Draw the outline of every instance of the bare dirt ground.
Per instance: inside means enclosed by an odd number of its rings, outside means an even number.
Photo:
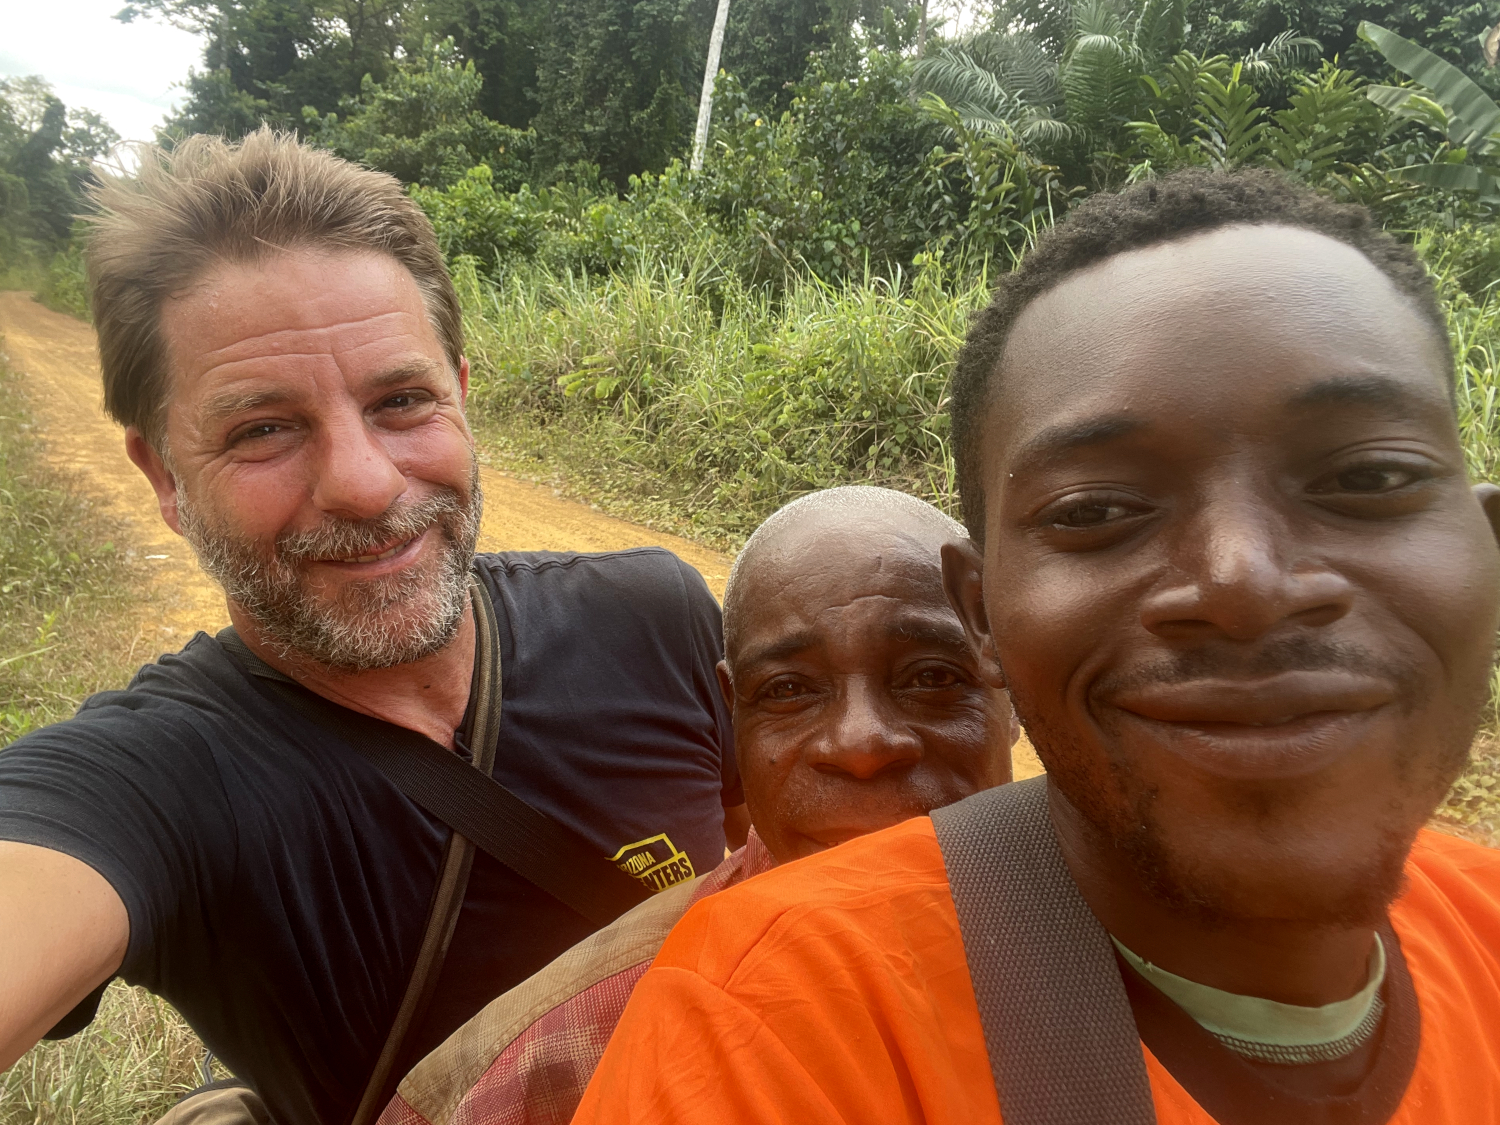
[[[221,590],[199,568],[191,548],[162,522],[151,486],[126,457],[121,428],[104,414],[95,341],[91,326],[34,302],[26,292],[0,292],[0,333],[13,368],[25,376],[49,460],[79,475],[99,503],[124,525],[129,541],[118,546],[146,562],[151,584],[140,592],[132,653],[143,661],[180,646],[198,630],[215,631],[229,623]],[[611,517],[546,489],[481,468],[481,481],[486,503],[479,549],[604,551],[651,545],[664,546],[698,569],[716,595],[721,597],[732,559],[693,542]],[[1012,758],[1017,779],[1036,775],[1042,767],[1024,737]]]

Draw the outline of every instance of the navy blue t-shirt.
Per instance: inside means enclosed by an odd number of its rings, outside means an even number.
[[[121,896],[130,918],[130,941],[120,975],[169,999],[230,1068],[257,1088],[279,1125],[331,1125],[350,1119],[395,1013],[419,945],[447,829],[409,800],[355,748],[262,688],[219,641],[200,633],[182,650],[142,669],[126,690],[92,696],[73,719],[31,733],[0,753],[0,838],[44,846],[74,856],[98,870]],[[723,646],[719,610],[698,573],[664,550],[650,548],[595,555],[520,553],[479,556],[479,568],[498,612],[504,707],[493,776],[526,801],[574,829],[610,858],[657,889],[714,868],[725,852],[721,808],[742,803],[729,723],[713,672]],[[407,1045],[397,1076],[495,996],[533,973],[595,928],[589,922],[480,851],[432,1008]],[[380,721],[345,712],[351,729]]]

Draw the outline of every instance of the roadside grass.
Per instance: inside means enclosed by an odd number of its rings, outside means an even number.
[[[76,239],[45,260],[32,255],[17,257],[0,265],[0,290],[25,290],[33,293],[37,301],[48,307],[84,320],[89,320],[89,301],[81,245]]]
[[[204,1052],[200,1042],[170,1005],[146,991],[116,981],[104,992],[97,1018],[87,1029],[66,1040],[38,1045],[0,1077],[0,1125],[147,1125],[160,1117],[184,1093],[200,1084],[199,1068]]]
[[[21,380],[6,365],[0,343],[0,511],[0,750],[27,731],[70,716],[84,697],[96,691],[124,686],[135,669],[130,632],[132,589],[139,590],[141,573],[116,544],[120,529],[92,504],[76,482],[44,463]],[[106,991],[96,1021],[71,1039],[38,1045],[0,1077],[0,1125],[133,1125],[154,1121],[195,1081],[202,1045],[170,1006],[141,989],[115,982]]]
[[[104,688],[124,686],[134,669],[129,652],[132,640],[125,625],[140,571],[117,545],[120,528],[94,505],[72,480],[44,463],[20,379],[6,366],[0,355],[0,484],[0,642],[0,748],[33,728],[69,717],[86,696]]]
[[[747,288],[714,268],[639,262],[628,273],[593,276],[553,272],[540,265],[514,269],[498,286],[480,278],[471,259],[455,262],[471,365],[471,414],[488,456],[499,468],[546,479],[615,513],[688,535],[720,549],[735,550],[769,513],[801,493],[842,483],[883,484],[912,491],[952,510],[956,501],[944,393],[970,314],[985,301],[989,285],[985,275],[958,276],[935,254],[909,276],[873,277],[834,287],[810,276],[791,278],[778,295]]]

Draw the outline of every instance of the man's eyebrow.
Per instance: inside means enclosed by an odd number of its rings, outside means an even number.
[[[244,412],[283,402],[292,397],[284,388],[269,388],[261,390],[242,392],[224,392],[207,398],[202,410],[202,417],[205,422],[210,423]]]
[[[204,421],[210,424],[241,413],[279,404],[298,397],[284,386],[247,391],[228,391],[210,397],[205,401],[202,411]],[[363,388],[368,392],[378,392],[418,379],[427,378],[443,370],[443,366],[431,360],[421,359],[400,364],[370,379]]]
[[[1019,458],[1022,463],[1059,456],[1076,449],[1115,440],[1144,428],[1145,422],[1138,418],[1123,414],[1100,416],[1079,421],[1059,423],[1044,430],[1029,441],[1021,451]]]
[[[1289,399],[1287,404],[1289,409],[1302,409],[1327,406],[1364,406],[1388,409],[1409,409],[1416,405],[1417,397],[1402,381],[1388,376],[1373,374],[1332,376],[1300,390]]]
[[[795,655],[816,645],[819,639],[816,633],[810,630],[803,630],[783,637],[773,642],[753,648],[741,654],[735,663],[741,666],[749,666],[766,663],[773,663]]]
[[[427,378],[435,374],[446,372],[446,366],[429,359],[415,359],[398,365],[370,379],[366,385],[368,390],[383,390],[411,380]]]
[[[926,644],[960,654],[966,654],[971,651],[961,628],[955,620],[949,628],[936,622],[898,618],[890,623],[887,632],[889,636],[900,641]]]

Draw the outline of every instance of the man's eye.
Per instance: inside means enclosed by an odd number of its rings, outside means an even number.
[[[794,679],[780,679],[774,681],[764,689],[763,694],[765,698],[773,700],[784,701],[798,698],[806,693],[806,686]]]
[[[283,427],[276,423],[268,423],[254,425],[238,433],[234,439],[235,442],[251,441],[273,435],[281,431]]]
[[[403,392],[389,397],[381,403],[384,408],[393,409],[404,409],[416,404],[418,400],[417,394],[409,392]]]
[[[1089,498],[1070,502],[1048,513],[1047,522],[1056,527],[1075,530],[1093,529],[1135,515],[1134,509],[1122,504],[1103,499]]]
[[[920,688],[935,689],[946,688],[956,686],[962,682],[962,677],[954,670],[950,668],[935,667],[923,669],[914,676],[912,681],[914,685]]]
[[[1394,501],[1403,497],[1415,497],[1424,490],[1412,488],[1432,479],[1438,470],[1431,462],[1415,458],[1371,460],[1349,465],[1331,472],[1311,485],[1308,491],[1335,503],[1341,498],[1352,502],[1389,498]]]
[[[1406,466],[1371,465],[1352,468],[1341,472],[1333,480],[1339,490],[1355,493],[1376,493],[1392,491],[1412,483],[1420,478],[1420,474]]]

